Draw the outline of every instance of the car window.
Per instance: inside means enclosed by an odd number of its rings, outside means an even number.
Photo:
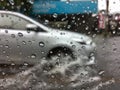
[[[25,30],[26,30],[26,26],[27,24],[31,24],[32,23],[18,16],[10,14],[0,14],[0,28],[11,29]]]

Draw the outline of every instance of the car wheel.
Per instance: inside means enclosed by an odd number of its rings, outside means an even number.
[[[50,71],[54,69],[59,67],[60,69],[62,67],[70,64],[70,62],[74,62],[72,61],[76,60],[72,53],[73,52],[71,52],[67,49],[63,50],[65,49],[60,49],[58,50],[57,48],[56,50],[50,51],[50,52],[47,59],[47,63],[44,65],[43,69],[47,71]]]

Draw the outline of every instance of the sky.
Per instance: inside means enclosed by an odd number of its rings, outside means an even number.
[[[112,13],[120,12],[120,0],[109,0],[109,12]],[[98,0],[98,9],[101,10],[106,8],[106,0]]]

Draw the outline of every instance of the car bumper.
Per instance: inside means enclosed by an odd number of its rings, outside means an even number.
[[[94,43],[90,44],[92,45],[86,45],[81,47],[83,48],[78,47],[78,49],[76,46],[77,51],[76,55],[78,59],[81,58],[83,60],[82,63],[83,61],[82,65],[92,65],[96,64],[95,58],[96,54],[96,44]]]

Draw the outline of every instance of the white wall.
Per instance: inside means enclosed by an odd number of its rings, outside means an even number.
[[[109,0],[109,11],[110,13],[114,13],[119,12],[120,14],[120,0]],[[98,8],[99,10],[106,9],[106,0],[98,0]]]
[[[98,0],[98,10],[103,10],[104,9],[105,11],[106,7],[106,0]]]

